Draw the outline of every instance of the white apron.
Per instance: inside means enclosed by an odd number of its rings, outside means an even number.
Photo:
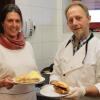
[[[0,91],[0,100],[36,100],[36,93],[34,91],[34,87],[32,86],[26,86],[16,85],[16,86],[12,88],[13,89],[8,90],[5,88],[1,88]],[[16,87],[16,90],[15,88]],[[27,87],[27,88],[26,89],[26,87]]]

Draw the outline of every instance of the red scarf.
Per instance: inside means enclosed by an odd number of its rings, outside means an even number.
[[[24,34],[20,32],[17,37],[16,39],[7,38],[5,35],[1,35],[0,38],[0,44],[9,49],[14,50],[23,48],[25,45],[25,40],[23,35]]]

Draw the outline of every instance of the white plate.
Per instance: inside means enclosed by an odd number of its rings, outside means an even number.
[[[45,96],[48,97],[59,97],[66,96],[55,92],[53,85],[48,84],[44,86],[43,86],[40,91],[40,94]]]
[[[39,81],[35,82],[28,83],[24,82],[26,83],[16,82],[14,78],[13,80],[16,85],[17,84],[24,84],[28,85],[33,84],[38,84],[42,83],[45,79],[46,78],[42,77],[41,78]]]

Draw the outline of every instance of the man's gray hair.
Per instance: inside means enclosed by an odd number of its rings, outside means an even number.
[[[79,1],[75,1],[73,2],[69,5],[68,6],[65,10],[65,15],[67,19],[67,13],[70,8],[74,6],[78,6],[82,8],[86,14],[86,16],[90,16],[89,15],[88,7]]]

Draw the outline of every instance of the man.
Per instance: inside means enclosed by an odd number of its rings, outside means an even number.
[[[70,93],[66,95],[66,96],[62,98],[66,100],[70,99],[70,100],[74,98],[76,99],[83,100],[94,100],[98,99],[99,100],[100,98],[96,98],[98,96],[100,96],[100,84],[95,84],[98,82],[100,82],[100,40],[93,35],[94,34],[89,31],[89,25],[91,18],[88,11],[88,8],[80,2],[73,2],[73,3],[69,5],[66,9],[65,13],[67,21],[67,23],[73,34],[71,38],[64,41],[59,48],[57,52],[56,56],[54,60],[53,72],[50,78],[51,82],[53,80],[58,80],[62,81],[66,83],[73,88],[70,92]],[[95,99],[93,96],[96,96]]]

